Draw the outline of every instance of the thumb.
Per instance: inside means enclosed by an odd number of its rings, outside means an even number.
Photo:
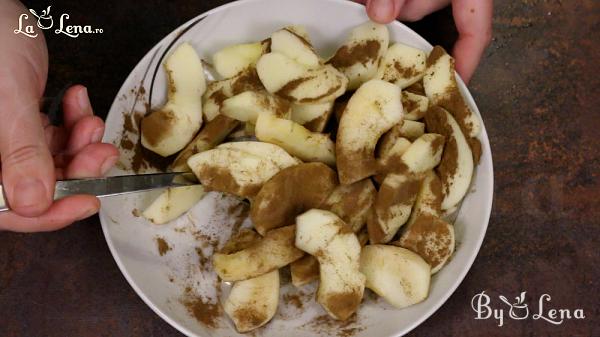
[[[51,206],[54,191],[55,175],[53,160],[46,143],[41,119],[39,115],[38,98],[28,90],[20,88],[8,78],[3,78],[0,84],[0,156],[2,168],[2,183],[11,209],[22,216],[32,217],[39,216]]]
[[[366,6],[369,17],[374,21],[379,23],[386,24],[391,22],[395,20],[398,16],[403,6],[404,6],[405,0],[368,0]]]

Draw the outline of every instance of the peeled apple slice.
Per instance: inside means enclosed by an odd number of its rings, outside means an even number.
[[[349,90],[356,89],[362,84],[376,77],[378,65],[381,59],[388,49],[389,41],[389,33],[386,26],[369,21],[353,29],[348,38],[331,59],[327,63],[332,65],[346,75],[349,81],[348,86]]]
[[[260,141],[279,145],[289,153],[296,156],[304,161],[315,162],[322,162],[331,166],[335,166],[335,146],[332,140],[325,134],[311,132],[302,126],[290,120],[278,118],[267,114],[261,114],[258,118],[255,130],[256,136]]]
[[[205,188],[201,185],[195,185],[191,186],[187,186],[168,188],[163,192],[143,211],[142,216],[155,224],[164,224],[177,218],[185,213],[202,199],[206,193]]]
[[[175,49],[165,62],[164,67],[168,77],[168,91],[167,104],[142,119],[141,124],[141,140],[144,147],[164,157],[170,156],[181,150],[191,141],[202,125],[202,103],[201,98],[206,88],[204,73],[201,61],[193,47],[187,43],[183,43]]]
[[[399,247],[384,245],[367,245],[362,249],[360,260],[360,270],[366,277],[366,287],[370,289],[382,297],[389,303],[398,309],[410,306],[424,300],[428,297],[431,276],[430,267],[425,260],[415,253],[407,249]]]
[[[427,125],[428,131],[435,132],[444,135],[446,139],[446,143],[439,166],[437,168],[437,172],[441,180],[444,197],[442,204],[442,210],[448,210],[457,206],[467,193],[473,176],[474,166],[472,153],[468,143],[458,124],[450,114],[442,108],[433,105],[429,110],[425,118]]]
[[[400,89],[393,84],[379,80],[371,80],[360,87],[351,97],[342,115],[339,125],[336,143],[336,154],[339,177],[342,184],[350,184],[372,175],[376,172],[377,164],[375,157],[375,148],[380,137],[395,125],[402,121],[403,111],[400,96]]]
[[[290,29],[285,28],[276,32],[271,35],[271,52],[280,53],[309,68],[316,68],[320,66],[320,60],[309,41],[308,41],[302,36]]]
[[[418,95],[407,91],[402,91],[402,103],[406,113],[404,116],[405,120],[415,121],[423,118],[427,111],[429,104],[429,99],[425,96]]]
[[[235,76],[224,80],[214,81],[208,84],[206,91],[203,97],[203,112],[206,120],[211,121],[219,115],[224,101],[228,98],[246,91],[254,91],[259,92],[265,90],[259,79],[255,68],[248,68]]]
[[[356,235],[341,219],[331,212],[314,209],[300,215],[296,218],[297,226],[295,245],[300,249],[318,258],[320,273],[320,281],[317,293],[317,302],[322,305],[331,317],[338,320],[346,320],[356,311],[362,300],[365,282],[365,276],[359,272],[359,264],[361,252],[361,247]]]
[[[292,104],[292,112],[291,119],[295,122],[299,124],[303,125],[331,112],[332,111],[334,102],[329,102],[318,104]]]
[[[263,113],[285,118],[289,118],[291,112],[289,103],[266,92],[261,92],[247,91],[229,98],[223,101],[221,112],[224,115],[243,122],[248,122],[255,124],[259,115]]]
[[[427,54],[422,50],[400,43],[397,43],[390,46],[379,65],[377,78],[396,84],[403,89],[417,82],[423,78],[426,67]]]
[[[213,64],[217,72],[224,78],[230,78],[238,74],[249,67],[253,66],[263,53],[263,46],[261,42],[255,42],[257,43],[240,44],[229,46],[222,49],[213,55]]]
[[[238,332],[245,333],[253,330],[265,324],[272,319],[276,312],[279,300],[280,279],[278,269],[257,277],[242,281],[235,282],[228,297],[223,306],[224,310],[233,321]]]
[[[478,118],[468,106],[458,88],[456,77],[454,60],[441,46],[435,46],[431,52],[427,60],[427,69],[423,81],[423,85],[427,96],[433,104],[442,107],[451,113],[454,118],[459,125],[463,134],[468,138],[475,137],[481,132],[481,125]]]

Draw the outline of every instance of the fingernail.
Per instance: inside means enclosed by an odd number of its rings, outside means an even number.
[[[36,178],[27,177],[20,180],[13,191],[13,199],[11,204],[12,208],[27,208],[33,206],[35,206],[40,203],[40,201],[46,198],[46,189],[42,181]]]
[[[90,208],[92,209],[88,209],[85,213],[84,211],[79,217],[77,217],[76,221],[80,221],[90,217],[97,213],[98,211],[98,209],[96,208]]]
[[[97,143],[101,142],[104,133],[104,129],[105,128],[101,127],[94,130],[91,137],[91,143]]]
[[[85,110],[87,110],[90,106],[90,102],[89,100],[87,88],[83,87],[84,88],[80,90],[77,98],[80,109]]]
[[[101,166],[101,175],[106,175],[111,168],[115,165],[119,158],[118,156],[112,156],[108,158],[107,158]]]
[[[369,6],[372,11],[374,17],[379,20],[385,20],[389,17],[393,16],[394,10],[394,0],[374,0],[369,3]]]

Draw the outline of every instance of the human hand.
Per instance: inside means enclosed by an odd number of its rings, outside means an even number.
[[[16,0],[0,0],[0,107],[0,180],[12,211],[0,213],[0,230],[8,230],[26,232],[55,230],[96,213],[100,202],[93,196],[79,195],[66,198],[53,202],[55,179],[92,177],[103,175],[118,160],[118,151],[113,145],[100,143],[104,130],[104,122],[99,118],[94,116],[86,88],[79,86],[69,88],[63,98],[64,125],[60,127],[50,125],[47,116],[40,113],[39,103],[44,91],[48,67],[48,56],[43,33],[34,38],[13,34],[13,22],[23,13],[28,13],[25,7]],[[28,24],[36,25],[30,17]]]
[[[468,83],[479,63],[484,51],[491,41],[492,33],[492,22],[493,0],[488,0],[369,0],[354,0],[365,5],[369,16],[374,21],[387,24],[397,18],[402,21],[417,21],[429,14],[443,8],[451,3],[454,19],[459,35],[453,50],[453,55],[456,61],[456,70],[464,81]]]

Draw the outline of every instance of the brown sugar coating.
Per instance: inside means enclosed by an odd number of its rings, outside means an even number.
[[[318,207],[330,194],[337,184],[337,178],[334,170],[322,163],[305,163],[284,169],[278,173],[265,183],[256,196],[251,205],[251,218],[257,231],[262,234],[271,229],[293,224],[296,216],[310,209]]]
[[[444,221],[436,217],[426,214],[421,214],[411,226],[407,230],[400,239],[393,244],[405,248],[406,248],[418,254],[433,268],[445,262],[453,250],[453,227],[448,224]]]
[[[317,294],[319,303],[323,305],[330,312],[335,315],[337,319],[342,320],[348,319],[351,315],[355,313],[362,300],[363,293],[359,289],[353,291],[341,292],[329,294],[323,298]]]
[[[301,286],[309,283],[313,281],[318,279],[319,275],[319,264],[317,259],[311,255],[305,255],[304,257],[294,262],[290,265],[291,271],[292,283],[296,286]]]
[[[413,205],[420,189],[421,181],[420,177],[414,176],[406,176],[405,180],[397,179],[397,175],[392,176],[388,175],[379,189],[373,210],[367,222],[367,226],[371,243],[381,243],[385,241],[384,237],[388,235],[385,228],[389,227],[384,224],[391,221],[393,221],[396,216],[400,216],[393,211],[397,206],[407,206],[409,207]]]
[[[367,179],[348,185],[341,185],[336,188],[320,207],[322,209],[331,211],[340,217],[355,232],[359,231],[366,222],[370,210],[376,198],[377,192],[371,180]]]
[[[445,193],[447,193],[448,183],[455,174],[458,167],[458,146],[451,127],[448,121],[445,109],[435,106],[431,106],[428,111],[425,117],[425,121],[428,132],[432,132],[440,134],[446,137],[446,142],[440,163],[436,170],[442,182],[442,185],[446,187]]]
[[[379,41],[375,40],[368,40],[352,46],[345,45],[338,49],[336,53],[327,63],[333,65],[336,69],[352,67],[355,64],[361,64],[365,65],[369,62],[373,62],[378,58],[381,45]]]
[[[142,134],[150,146],[156,146],[166,138],[171,136],[174,131],[176,124],[176,120],[175,113],[170,110],[157,110],[142,120],[141,125]]]

